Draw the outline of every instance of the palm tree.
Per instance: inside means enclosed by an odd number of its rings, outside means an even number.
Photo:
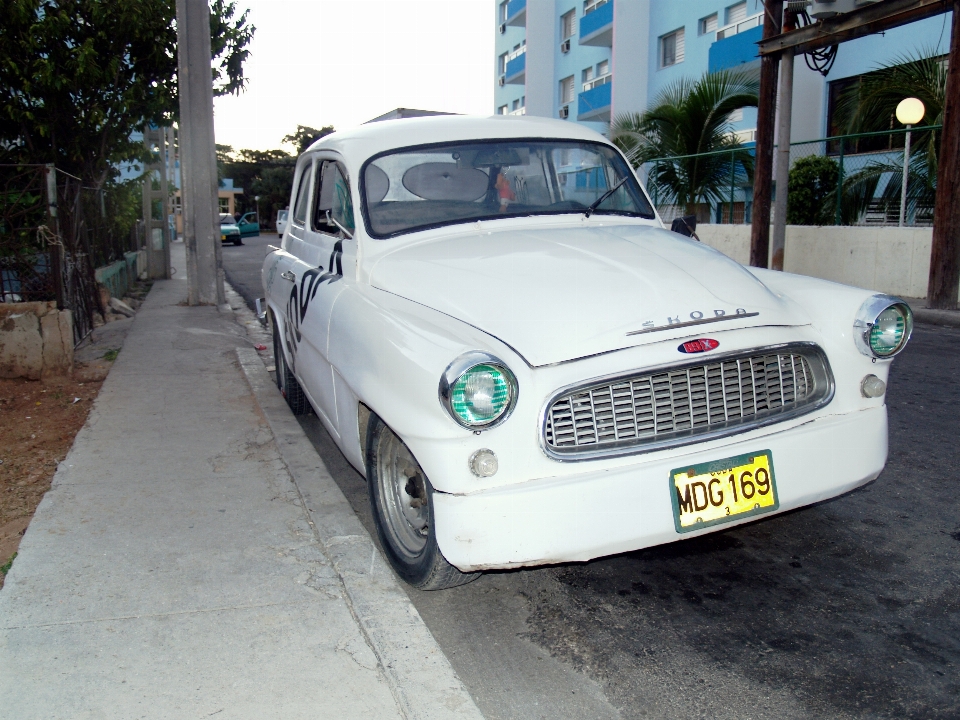
[[[945,60],[937,56],[934,49],[929,48],[896,57],[893,62],[866,76],[859,86],[855,86],[839,100],[837,114],[847,132],[856,133],[888,130],[895,126],[895,107],[906,97],[918,97],[925,105],[925,117],[916,127],[910,161],[907,192],[907,214],[932,208],[935,202],[938,151],[940,131],[921,131],[926,126],[943,124],[947,68]],[[866,212],[870,203],[877,202],[898,207],[902,183],[903,154],[875,161],[847,177],[843,184],[843,222],[854,222]]]
[[[730,132],[729,114],[737,109],[758,106],[758,81],[751,75],[738,71],[721,71],[705,75],[696,80],[682,78],[664,89],[655,100],[653,107],[643,113],[628,113],[617,116],[611,127],[611,137],[635,167],[655,161],[647,182],[655,188],[658,202],[679,205],[691,214],[698,203],[724,203],[733,172],[736,183],[752,180],[754,164],[752,150],[743,146]]]

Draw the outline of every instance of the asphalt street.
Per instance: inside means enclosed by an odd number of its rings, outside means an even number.
[[[920,325],[908,349],[895,361],[889,384],[890,453],[887,467],[876,481],[841,498],[704,537],[585,563],[487,574],[469,585],[437,593],[408,593],[487,718],[960,718],[960,450],[960,330]],[[301,423],[367,529],[373,531],[364,479],[345,462],[315,417],[308,414]],[[276,244],[275,234],[245,240],[244,247],[223,247],[227,279],[250,302],[260,295],[259,270],[268,243]]]

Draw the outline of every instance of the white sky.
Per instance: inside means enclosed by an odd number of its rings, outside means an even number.
[[[242,95],[215,99],[216,143],[261,150],[281,147],[281,139],[300,124],[318,128],[332,124],[337,130],[348,129],[397,107],[479,114],[493,113],[494,7],[493,0],[238,0],[238,8],[250,7],[250,20],[257,28],[245,68],[248,86]]]

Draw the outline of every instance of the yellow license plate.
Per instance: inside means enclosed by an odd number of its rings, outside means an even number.
[[[674,469],[670,475],[670,488],[677,533],[689,532],[729,521],[776,510],[779,506],[771,451],[765,450],[727,459]]]
[[[227,236],[225,235],[221,235],[221,240],[226,240]]]

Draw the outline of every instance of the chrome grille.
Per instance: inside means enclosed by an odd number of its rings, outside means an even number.
[[[821,350],[812,344],[754,351],[748,354],[722,357],[708,363],[681,366],[620,377],[565,391],[548,405],[543,431],[545,447],[550,455],[565,456],[606,454],[620,450],[628,452],[699,441],[703,435],[715,436],[737,432],[811,411],[830,401],[833,385],[827,361]]]

